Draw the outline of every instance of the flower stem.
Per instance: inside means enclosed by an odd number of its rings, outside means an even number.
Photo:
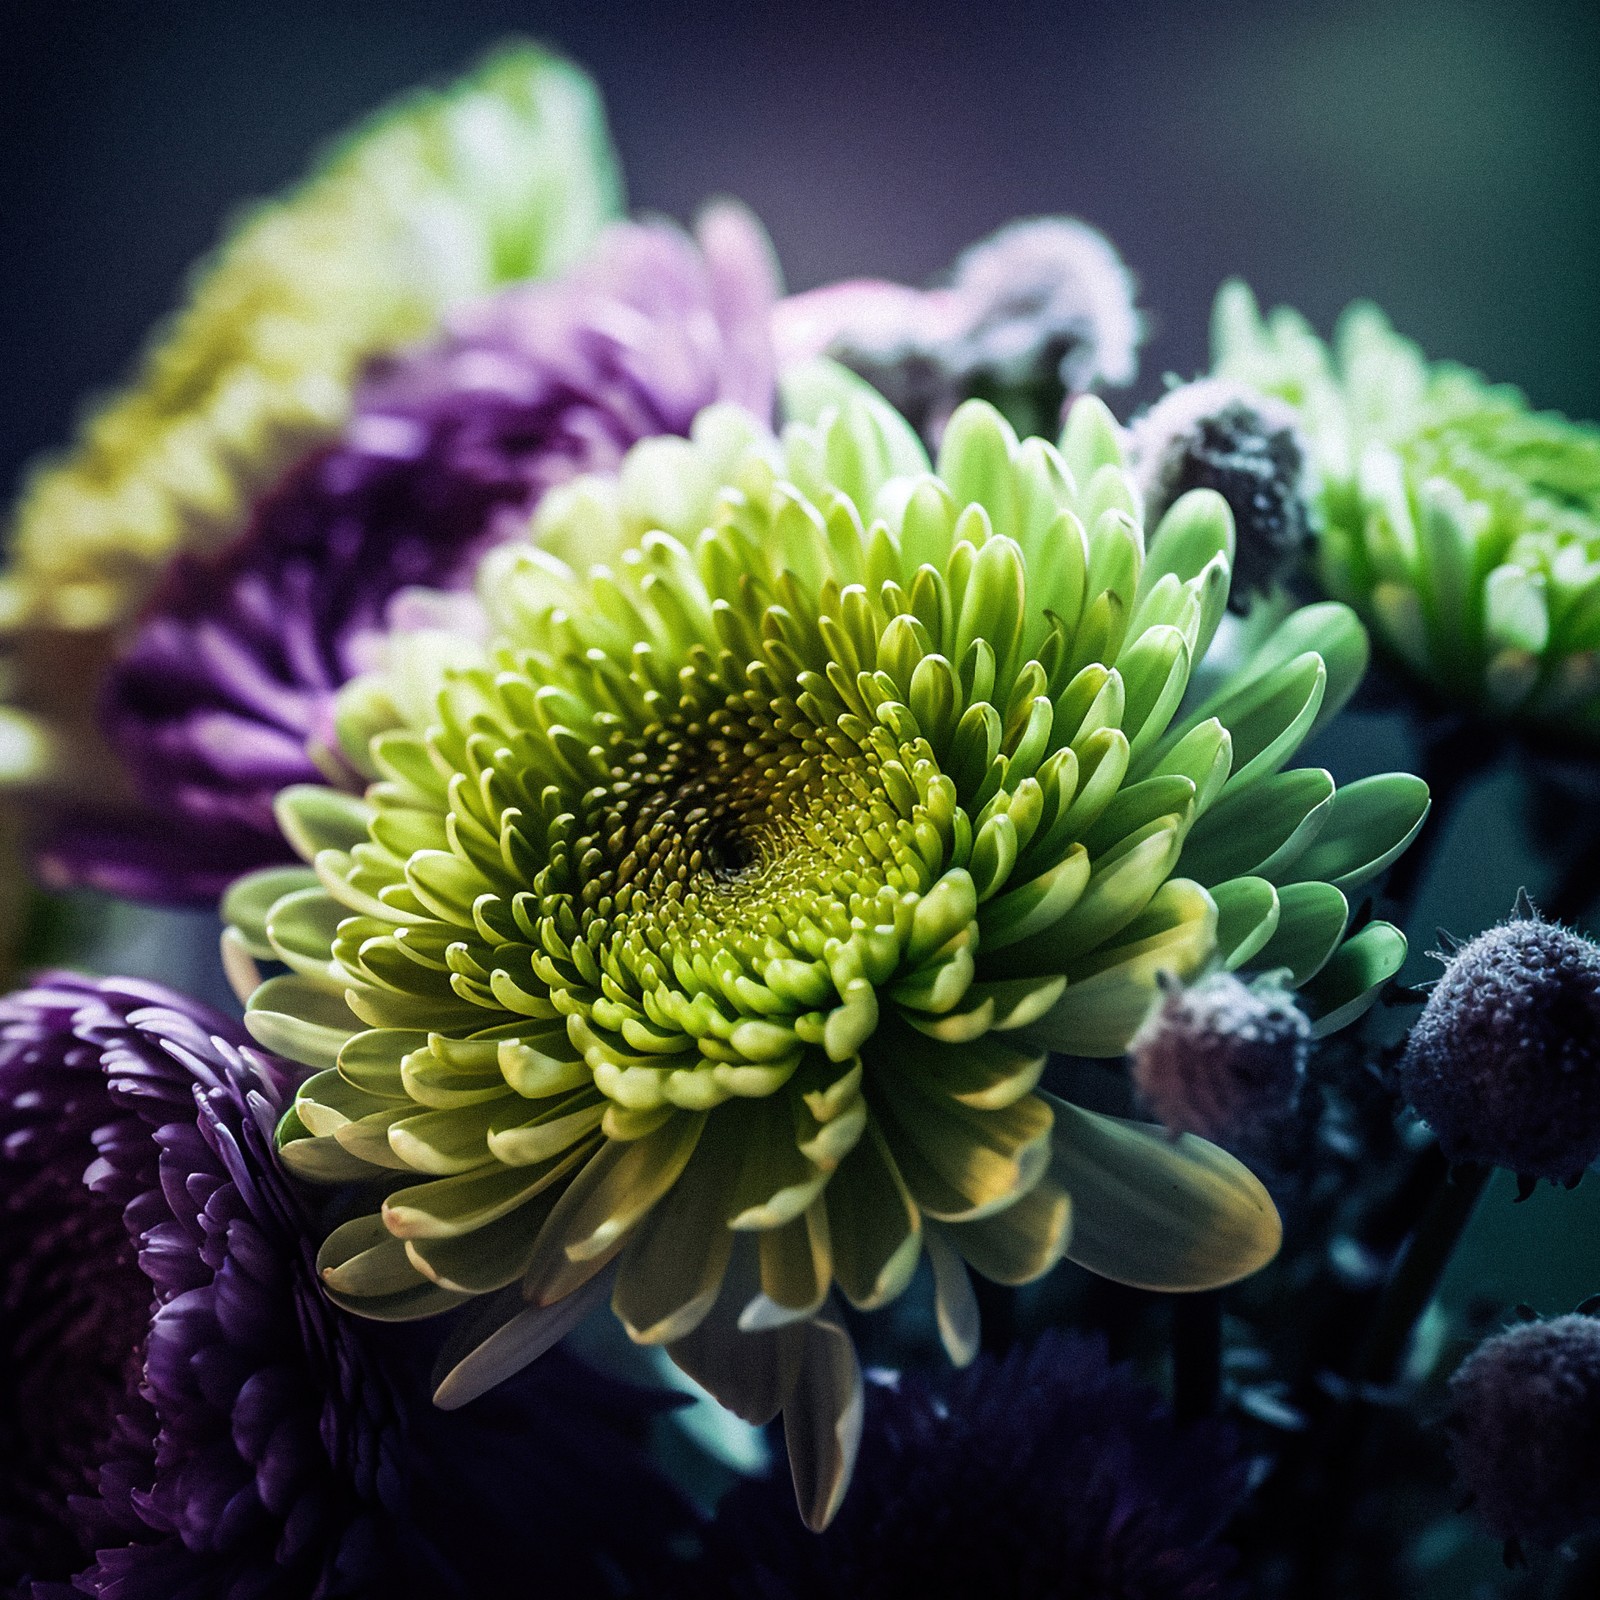
[[[1409,915],[1452,816],[1471,785],[1498,756],[1498,743],[1475,719],[1454,717],[1420,731],[1420,768],[1431,797],[1431,814],[1421,834],[1390,869],[1384,891]]]
[[[1002,1357],[1016,1341],[1018,1334],[1016,1290],[993,1282],[979,1274],[974,1273],[972,1279],[980,1314],[981,1348],[986,1354]]]
[[[1174,1410],[1179,1422],[1192,1422],[1216,1413],[1221,1395],[1222,1303],[1220,1291],[1172,1295],[1172,1377]]]
[[[1433,1299],[1453,1253],[1493,1169],[1458,1166],[1445,1168],[1390,1278],[1357,1359],[1353,1375],[1361,1382],[1381,1387],[1392,1383],[1402,1369],[1417,1324]]]

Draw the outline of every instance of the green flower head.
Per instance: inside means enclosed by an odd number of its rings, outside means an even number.
[[[418,93],[383,111],[343,140],[296,191],[250,211],[193,280],[185,306],[162,328],[127,386],[90,415],[72,452],[35,470],[17,509],[9,570],[0,581],[0,626],[89,630],[113,625],[136,613],[169,557],[183,550],[212,550],[239,533],[250,504],[295,458],[343,424],[355,379],[367,358],[432,332],[444,308],[507,281],[557,270],[574,260],[618,203],[618,183],[597,96],[582,73],[531,45],[510,45],[492,54],[479,69],[446,90]]]
[[[1331,352],[1296,313],[1281,308],[1263,320],[1248,288],[1235,281],[1220,293],[1212,325],[1215,373],[1285,399],[1297,409],[1318,461],[1321,578],[1328,592],[1356,607],[1391,653],[1443,698],[1489,715],[1526,720],[1600,738],[1600,428],[1529,409],[1521,393],[1454,364],[1432,364],[1371,305],[1355,304],[1344,314]]]
[[[279,1134],[284,1161],[307,1177],[383,1179],[388,1198],[329,1237],[320,1261],[331,1294],[365,1315],[409,1317],[498,1293],[441,1384],[447,1403],[477,1392],[561,1333],[603,1286],[633,1339],[656,1343],[745,1418],[784,1416],[802,1509],[819,1526],[839,1504],[859,1427],[859,1372],[829,1296],[871,1310],[897,1297],[927,1255],[946,1347],[965,1360],[978,1331],[969,1268],[1004,1284],[1032,1280],[1064,1256],[1129,1284],[1192,1290],[1231,1282],[1271,1259],[1280,1230],[1269,1196],[1239,1162],[1200,1140],[1092,1114],[1039,1089],[1048,1051],[1117,1057],[1145,1016],[1162,975],[1224,966],[1288,969],[1324,1030],[1354,1016],[1399,963],[1404,941],[1381,922],[1346,940],[1347,891],[1383,869],[1419,825],[1427,797],[1415,779],[1379,778],[1337,792],[1325,771],[1283,769],[1297,745],[1350,694],[1366,662],[1361,624],[1338,604],[1303,610],[1205,696],[1185,693],[1226,609],[1232,529],[1225,503],[1209,490],[1183,497],[1146,541],[1115,423],[1096,400],[1077,403],[1058,451],[974,401],[953,416],[934,471],[904,421],[833,369],[792,379],[782,441],[729,407],[703,412],[691,438],[641,444],[614,481],[580,483],[545,503],[531,543],[491,555],[480,584],[493,639],[483,650],[439,635],[395,638],[390,667],[346,691],[339,736],[373,781],[364,799],[312,787],[284,794],[283,826],[312,866],[244,879],[229,898],[231,964],[248,985],[252,957],[291,968],[253,988],[247,1016],[258,1040],[316,1068]],[[556,556],[621,550],[582,577]]]

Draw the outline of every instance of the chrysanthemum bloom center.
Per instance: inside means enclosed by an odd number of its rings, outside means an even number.
[[[830,1045],[829,1055],[850,1055],[855,1031],[836,1024],[830,1041],[819,1005],[854,997],[867,1029],[876,1015],[869,991],[898,965],[910,937],[916,902],[933,885],[957,806],[954,785],[938,775],[927,745],[902,747],[881,727],[859,729],[859,745],[817,727],[796,708],[788,721],[766,709],[759,714],[731,698],[700,722],[654,727],[607,750],[612,780],[581,797],[572,843],[540,887],[559,885],[565,869],[578,868],[579,882],[563,890],[553,913],[556,929],[571,915],[602,969],[641,997],[650,993],[675,1021],[691,1004],[676,976],[678,965],[709,961],[726,982],[752,984],[739,995],[755,1019],[800,1009],[793,1036],[771,1039],[771,1049],[792,1057],[802,1041]],[[844,956],[844,949],[864,926],[874,931],[870,959]],[[549,959],[543,977],[559,986],[560,964]],[[740,1042],[748,1049],[763,1024],[755,1020]]]

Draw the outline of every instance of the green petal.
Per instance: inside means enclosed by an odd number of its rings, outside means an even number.
[[[1055,970],[1063,970],[1074,958],[1096,948],[1139,915],[1171,872],[1184,842],[1179,818],[1161,818],[1127,839],[1097,862],[1086,889],[1070,912],[1049,931],[1049,959]],[[1036,962],[1043,958],[1041,953],[1030,952]]]
[[[777,1228],[765,1230],[758,1237],[761,1290],[740,1312],[738,1325],[742,1331],[761,1331],[815,1315],[827,1297],[832,1281],[831,1244],[825,1203],[819,1198],[800,1216]]]
[[[572,1172],[594,1148],[592,1144],[563,1153],[538,1167],[481,1169],[402,1188],[390,1194],[382,1207],[386,1227],[397,1238],[440,1238],[462,1236],[512,1213],[536,1195],[544,1192]]]
[[[1233,771],[1223,791],[1224,797],[1279,769],[1307,737],[1324,699],[1327,671],[1320,657],[1308,652],[1287,665],[1250,682],[1228,694],[1210,710],[1230,730],[1233,746]]]
[[[331,954],[338,924],[348,914],[318,886],[285,895],[275,902],[267,918],[266,931],[274,956],[310,982],[342,996],[346,981],[343,971],[332,961]]]
[[[541,1232],[539,1257],[529,1266],[526,1288],[529,1298],[548,1303],[562,1296],[571,1277],[583,1278],[582,1269],[607,1260],[620,1249],[630,1231],[673,1186],[692,1154],[706,1121],[703,1116],[682,1112],[654,1132],[626,1145],[604,1145],[574,1179]],[[565,1270],[571,1265],[581,1270],[575,1275]]]
[[[1215,950],[1217,909],[1206,891],[1188,880],[1174,879],[1163,885],[1137,920],[1128,926],[1117,943],[1098,949],[1076,969],[1060,1000],[1023,1034],[1026,1041],[1071,1054],[1103,1058],[1121,1055],[1153,1004],[1163,972],[1185,979],[1199,970]]]
[[[1218,954],[1226,970],[1234,970],[1251,961],[1273,936],[1279,924],[1280,912],[1279,896],[1272,884],[1261,878],[1245,876],[1214,885],[1210,891],[1218,912],[1217,937]]]
[[[266,923],[273,906],[285,895],[317,887],[317,876],[311,869],[303,867],[276,867],[251,873],[235,881],[224,895],[220,909],[222,920],[237,932],[251,955],[260,960],[277,960],[276,952],[267,937]]]
[[[870,385],[837,363],[824,359],[788,364],[780,374],[779,387],[785,420],[818,426],[826,421],[828,412],[843,413],[853,404],[868,407],[886,455],[885,477],[896,474],[912,475],[929,471],[929,460],[914,431]]]
[[[1056,1265],[1066,1252],[1071,1232],[1071,1199],[1048,1175],[1012,1206],[996,1215],[971,1222],[938,1225],[971,1267],[989,1280],[1016,1286],[1038,1279]]]
[[[978,1111],[935,1094],[924,1093],[914,1074],[885,1073],[877,1085],[889,1115],[882,1127],[909,1190],[923,1213],[938,1220],[967,1221],[1002,1209],[1030,1188],[1041,1174],[1048,1156],[1050,1121],[1048,1108],[1037,1095],[1030,1095],[998,1111]]]
[[[726,1119],[712,1118],[678,1183],[641,1221],[623,1254],[611,1305],[631,1338],[640,1343],[665,1344],[686,1337],[710,1311],[721,1289],[736,1240],[725,1219],[741,1167],[737,1131],[726,1127]]]
[[[1073,1223],[1067,1257],[1099,1275],[1140,1288],[1173,1292],[1219,1288],[1254,1273],[1275,1257],[1281,1241],[1281,1224],[1269,1194],[1247,1168],[1220,1149],[1189,1134],[1173,1140],[1161,1129],[1089,1112],[1050,1097],[1057,1118],[1050,1177],[1071,1196]]]
[[[1318,838],[1292,867],[1295,878],[1327,881],[1349,895],[1383,871],[1405,850],[1422,826],[1430,806],[1428,787],[1421,779],[1402,773],[1389,773],[1366,778],[1342,787],[1334,799]]]
[[[456,1174],[485,1166],[495,1159],[488,1145],[488,1133],[501,1108],[499,1101],[442,1111],[426,1110],[397,1120],[389,1127],[389,1145],[412,1170],[443,1176]]]
[[[1545,650],[1550,637],[1550,614],[1544,574],[1508,564],[1497,567],[1489,574],[1484,587],[1486,637],[1491,646],[1511,649],[1537,656]]]
[[[1319,835],[1328,818],[1336,789],[1332,776],[1323,769],[1302,768],[1269,776],[1236,791],[1230,784],[1216,804],[1196,822],[1185,843],[1178,870],[1208,886],[1245,874],[1274,878],[1281,869],[1293,863]]]
[[[804,1343],[794,1385],[783,1407],[785,1439],[799,1508],[806,1527],[819,1533],[829,1525],[843,1501],[854,1469],[864,1415],[862,1378],[852,1340],[842,1325],[830,1318],[818,1318],[804,1325]]]
[[[323,785],[297,784],[281,790],[274,799],[274,814],[285,837],[303,861],[312,861],[320,850],[330,848],[347,851],[366,839],[373,809],[362,799]]]
[[[969,1365],[978,1353],[981,1332],[979,1306],[964,1262],[957,1250],[943,1235],[937,1223],[927,1229],[925,1240],[934,1278],[935,1321],[941,1342],[950,1361],[959,1368]]]
[[[1349,907],[1344,895],[1330,884],[1306,882],[1279,887],[1279,919],[1276,931],[1250,964],[1259,970],[1288,969],[1294,985],[1303,984],[1324,965],[1337,947],[1349,918]]]
[[[408,1257],[429,1280],[450,1291],[480,1296],[500,1290],[521,1277],[532,1257],[540,1227],[556,1200],[548,1193],[529,1202],[526,1206],[461,1235],[407,1239],[405,1246]]]
[[[351,1036],[361,1030],[360,1020],[352,1014],[343,997],[313,984],[296,974],[270,978],[255,991],[246,1007],[245,1024],[253,1039],[266,1049],[317,1069],[334,1068],[341,1048]]]
[[[740,1332],[737,1322],[738,1313],[760,1290],[755,1242],[737,1239],[722,1291],[714,1305],[689,1334],[665,1347],[674,1363],[738,1417],[756,1426],[765,1426],[781,1412],[798,1383],[805,1352],[807,1323],[791,1324],[766,1332]]]
[[[987,955],[1037,935],[1054,926],[1078,902],[1090,877],[1090,856],[1081,844],[1075,844],[1054,866],[983,905],[978,920],[982,949]]]
[[[1383,985],[1401,970],[1407,955],[1407,943],[1402,932],[1387,922],[1372,922],[1348,939],[1303,990],[1301,995],[1313,1019],[1313,1035],[1321,1038],[1349,1024],[1371,1007]]]
[[[877,1126],[869,1120],[865,1136],[842,1162],[824,1193],[829,1215],[834,1272],[842,1292],[858,1310],[874,1310],[898,1297],[910,1282],[922,1252],[921,1215]]]
[[[1121,469],[1125,464],[1121,429],[1104,403],[1095,396],[1085,396],[1076,400],[1069,410],[1060,443],[1061,454],[1080,489],[1086,487],[1097,470],[1108,464]]]
[[[478,1317],[462,1322],[447,1341],[434,1368],[434,1403],[443,1410],[454,1410],[477,1398],[543,1355],[589,1315],[610,1288],[610,1274],[602,1272],[562,1299],[547,1306],[527,1306],[516,1289],[503,1290]]]
[[[280,1120],[276,1133],[280,1160],[291,1173],[307,1182],[322,1183],[347,1183],[369,1179],[373,1176],[370,1165],[347,1152],[335,1137],[311,1137],[292,1106]]]
[[[1235,542],[1234,519],[1225,499],[1213,490],[1199,489],[1182,494],[1166,511],[1148,539],[1147,555],[1140,587],[1141,600],[1164,574],[1170,573],[1186,583],[1192,581],[1220,554],[1232,565]]]
[[[364,1216],[345,1224],[328,1236],[318,1253],[318,1270],[329,1298],[343,1309],[372,1320],[401,1322],[428,1318],[463,1304],[467,1296],[441,1288],[424,1277],[408,1259],[403,1243],[387,1236],[378,1217]]]
[[[1324,663],[1327,679],[1319,709],[1305,736],[1310,739],[1344,707],[1365,674],[1371,656],[1366,631],[1353,611],[1343,604],[1329,601],[1301,607],[1290,613],[1268,641],[1252,656],[1245,669],[1249,677],[1273,673],[1290,664],[1307,651],[1314,651]]]

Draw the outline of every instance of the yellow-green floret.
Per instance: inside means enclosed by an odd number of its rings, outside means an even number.
[[[0,626],[88,630],[114,625],[134,613],[172,554],[212,549],[239,533],[250,504],[299,454],[340,427],[364,361],[433,331],[443,308],[504,282],[554,271],[575,259],[618,202],[618,185],[597,96],[582,73],[532,46],[515,45],[496,52],[478,70],[444,91],[418,93],[381,113],[341,142],[299,189],[250,211],[193,280],[186,303],[160,331],[128,384],[91,412],[72,451],[36,470],[17,507],[8,571],[0,583]]]

